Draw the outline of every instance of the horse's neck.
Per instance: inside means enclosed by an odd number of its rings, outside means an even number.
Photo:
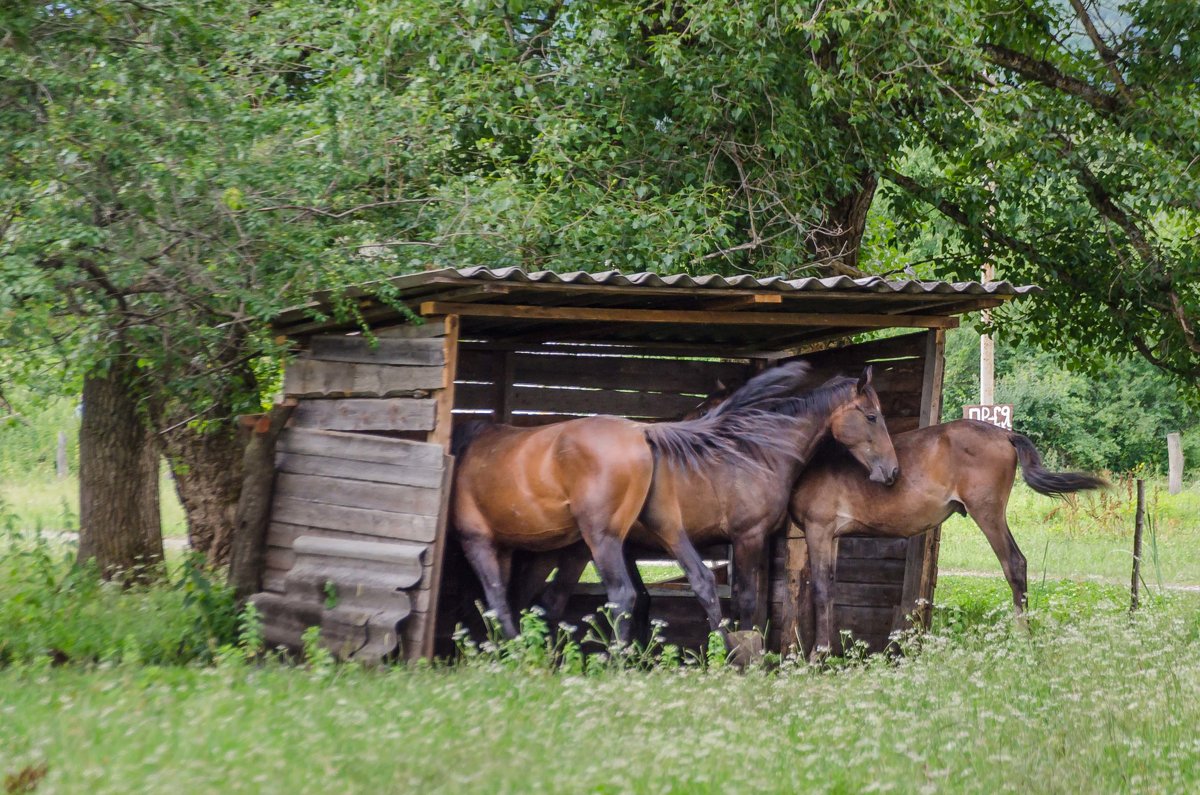
[[[814,412],[803,417],[793,424],[791,430],[793,437],[795,453],[788,462],[795,476],[810,462],[824,441],[828,438],[830,429],[833,410],[827,409]]]

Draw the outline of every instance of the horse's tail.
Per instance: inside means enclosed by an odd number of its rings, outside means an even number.
[[[480,434],[492,428],[497,427],[497,423],[487,420],[469,420],[454,425],[451,441],[451,453],[456,459],[461,457]]]
[[[1016,451],[1025,482],[1037,492],[1051,496],[1061,496],[1067,493],[1109,487],[1109,483],[1100,477],[1080,472],[1050,472],[1043,467],[1040,454],[1030,439],[1020,433],[1009,433],[1009,439]]]

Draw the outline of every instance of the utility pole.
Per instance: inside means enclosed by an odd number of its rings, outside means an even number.
[[[994,340],[990,334],[981,334],[980,341],[980,404],[987,406],[994,405]],[[984,263],[982,278],[985,283],[994,280],[994,266],[990,263]],[[990,321],[990,310],[983,310],[981,314],[985,324]]]

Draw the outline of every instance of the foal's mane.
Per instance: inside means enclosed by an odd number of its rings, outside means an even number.
[[[857,382],[853,378],[835,377],[812,391],[799,395],[792,394],[806,378],[811,368],[806,363],[795,362],[767,371],[752,379],[708,415],[697,419],[657,424],[646,429],[646,438],[656,455],[692,470],[697,470],[707,461],[720,460],[767,469],[771,458],[779,457],[799,459],[803,452],[781,432],[808,416],[827,413],[845,401]]]

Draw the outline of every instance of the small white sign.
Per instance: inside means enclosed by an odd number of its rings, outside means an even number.
[[[996,404],[994,405],[967,405],[963,407],[963,418],[977,420],[992,424],[1007,430],[1013,430],[1014,404]]]

